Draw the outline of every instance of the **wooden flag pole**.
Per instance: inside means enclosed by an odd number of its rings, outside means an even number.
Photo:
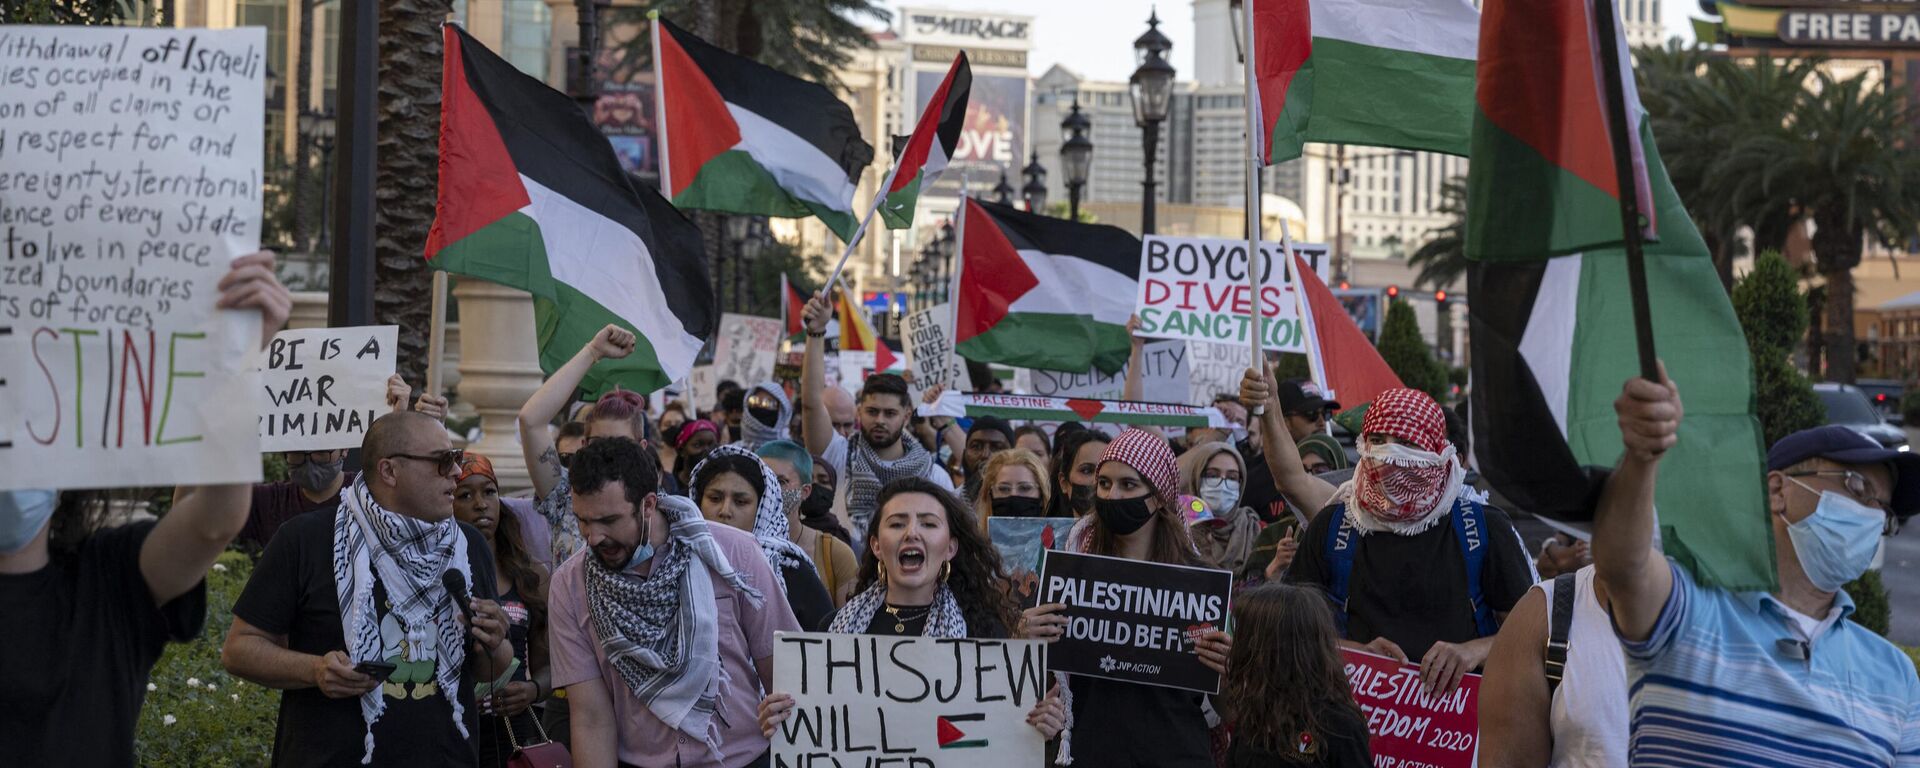
[[[1249,150],[1249,158],[1245,212],[1247,221],[1247,267],[1250,296],[1251,323],[1249,332],[1251,357],[1249,367],[1264,374],[1264,352],[1262,342],[1261,281],[1258,267],[1262,224],[1260,175],[1264,165],[1262,148],[1261,111],[1258,99],[1258,84],[1256,76],[1255,36],[1253,0],[1242,2],[1244,15],[1241,26],[1245,41],[1242,52],[1246,95],[1243,100],[1248,118],[1246,139]],[[1255,417],[1265,414],[1265,404],[1257,404],[1251,409],[1251,415]],[[1282,254],[1290,261],[1290,254]]]
[[[1661,381],[1654,341],[1642,243],[1641,216],[1637,181],[1633,163],[1631,133],[1635,128],[1629,125],[1619,47],[1616,10],[1613,0],[1595,0],[1593,6],[1602,75],[1617,184],[1641,377],[1656,382]]]
[[[435,269],[432,274],[431,295],[431,310],[429,332],[428,364],[426,370],[425,394],[441,396],[441,370],[443,366],[447,283],[447,272]]]

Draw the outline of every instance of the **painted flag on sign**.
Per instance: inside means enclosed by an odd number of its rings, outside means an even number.
[[[660,101],[663,187],[679,207],[784,217],[817,216],[843,240],[850,238],[858,223],[852,204],[859,172],[873,160],[873,149],[863,138],[850,108],[823,86],[786,75],[770,67],[715,47],[663,19],[654,19],[654,70]]]
[[[438,202],[425,253],[433,268],[520,288],[535,296],[535,321],[542,368],[551,375],[609,322],[634,331],[638,339],[636,351],[625,359],[600,361],[581,385],[594,397],[616,386],[649,393],[687,375],[699,350],[716,329],[718,314],[703,261],[700,231],[654,190],[633,186],[607,141],[573,99],[518,71],[453,24],[445,25]]]
[[[1488,0],[1483,17],[1479,101],[1471,172],[1476,189],[1468,237],[1472,364],[1472,441],[1481,474],[1519,509],[1561,520],[1590,520],[1607,469],[1624,451],[1612,402],[1638,366],[1619,203],[1596,66],[1626,66],[1626,61],[1598,62],[1593,52],[1592,7],[1586,0]],[[1664,457],[1656,494],[1663,551],[1702,582],[1737,591],[1774,589],[1775,575],[1763,479],[1762,434],[1753,412],[1752,372],[1743,335],[1705,247],[1671,184],[1642,111],[1631,110],[1644,159],[1649,219],[1661,221],[1661,241],[1644,247],[1655,344],[1687,406],[1676,446]]]
[[[955,328],[956,351],[967,359],[1016,367],[1082,373],[1094,368],[1109,375],[1123,368],[1130,353],[1130,340],[1125,327],[1138,293],[1141,242],[1117,227],[1078,223],[1028,212],[968,197],[961,211],[961,258]]]
[[[950,161],[958,144],[967,110],[971,85],[971,69],[966,55],[964,51],[957,54],[947,74],[929,101],[914,130],[900,151],[880,210],[889,228],[897,229],[911,226],[917,199],[921,191],[930,188]]]
[[[986,739],[969,739],[956,723],[977,723],[986,721],[984,712],[941,716],[936,718],[936,738],[939,749],[985,748],[990,742]]]

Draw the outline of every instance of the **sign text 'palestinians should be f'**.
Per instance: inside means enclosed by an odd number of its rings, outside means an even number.
[[[1201,663],[1196,651],[1196,641],[1203,633],[1225,627],[1233,576],[1228,571],[1154,563],[1104,556],[1048,551],[1043,560],[1040,603],[1063,603],[1068,624],[1062,637],[1049,648],[1049,663],[1055,671],[1218,694],[1221,676]]]

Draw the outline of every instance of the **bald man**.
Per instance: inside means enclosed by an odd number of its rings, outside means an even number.
[[[851,439],[858,429],[855,415],[856,407],[854,397],[843,388],[836,386],[824,388],[823,398],[831,423],[832,429],[844,438]]]

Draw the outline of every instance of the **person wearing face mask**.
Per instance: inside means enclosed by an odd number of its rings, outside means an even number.
[[[1071,675],[1065,696],[1068,718],[1062,733],[1058,764],[1147,768],[1213,768],[1210,729],[1219,721],[1209,696],[1190,691]],[[1062,547],[1069,551],[1175,565],[1201,566],[1176,503],[1176,461],[1166,440],[1153,432],[1129,428],[1107,446],[1098,464],[1095,513],[1074,523]],[[1062,637],[1067,621],[1061,603],[1041,604],[1025,611],[1015,635],[1052,642]],[[1193,646],[1202,664],[1222,673],[1233,642],[1223,630],[1202,633]]]
[[[1069,431],[1063,429],[1056,437],[1052,462],[1053,504],[1049,512],[1050,517],[1081,518],[1090,515],[1094,507],[1096,477],[1098,461],[1110,442],[1105,435],[1091,429],[1082,428]]]
[[[743,399],[744,413],[740,421],[739,439],[735,442],[751,451],[768,442],[787,438],[790,434],[792,406],[787,394],[779,382],[769,380],[756,385],[747,391]]]
[[[782,594],[803,628],[813,632],[824,628],[833,615],[835,605],[807,552],[792,542],[779,479],[756,455],[736,443],[716,448],[694,469],[692,495],[706,520],[719,523],[753,534],[767,559],[781,575]]]
[[[1012,447],[1014,430],[1005,419],[990,415],[975,418],[967,430],[962,457],[962,472],[964,479],[962,487],[962,499],[975,499],[982,485],[984,475],[981,470],[991,457]]]
[[[987,521],[995,516],[1014,517],[1043,517],[1048,506],[1050,490],[1044,481],[1044,464],[1040,457],[1026,450],[1017,448],[994,453],[979,470],[982,480],[981,488],[972,500],[983,534],[988,532]]]
[[[1847,618],[1855,606],[1842,587],[1866,571],[1892,521],[1920,510],[1920,457],[1888,449],[1841,426],[1824,426],[1787,435],[1769,449],[1765,480],[1778,583],[1773,591],[1738,592],[1704,585],[1653,547],[1654,491],[1662,456],[1680,439],[1684,413],[1679,388],[1663,376],[1660,382],[1631,378],[1614,404],[1626,451],[1601,491],[1591,542],[1597,598],[1610,616],[1627,658],[1630,728],[1629,765],[1725,763],[1727,755],[1746,755],[1774,766],[1905,765],[1920,757],[1920,683],[1902,650]]]
[[[1243,484],[1246,476],[1244,460],[1232,446],[1223,441],[1197,445],[1179,457],[1180,493],[1200,497],[1211,513],[1211,518],[1190,525],[1189,533],[1197,546],[1202,563],[1210,567],[1239,572],[1251,557],[1262,528],[1253,510],[1241,504]]]
[[[812,485],[802,499],[799,518],[804,526],[828,534],[853,547],[853,533],[845,527],[843,511],[835,506],[845,497],[837,491],[839,485],[835,468],[819,455],[808,455],[812,462]]]
[[[809,481],[814,477],[816,462],[796,442],[781,440],[763,444],[756,453],[778,479],[789,540],[807,553],[833,600],[835,610],[849,598],[858,565],[850,546],[846,541],[828,532],[811,527],[803,521],[803,510],[808,501],[816,498],[831,499],[832,490],[824,490]],[[837,525],[838,521],[829,513],[822,516]]]
[[[705,419],[696,419],[683,425],[676,441],[676,454],[670,473],[666,473],[667,483],[662,490],[673,495],[682,495],[678,492],[691,487],[693,469],[706,458],[720,441],[720,430],[715,422]]]
[[[589,547],[557,569],[550,586],[551,677],[554,685],[565,688],[572,716],[572,757],[580,766],[673,765],[688,768],[732,768],[767,765],[768,740],[754,722],[761,691],[771,688],[774,633],[801,630],[781,593],[780,578],[750,533],[705,520],[691,499],[659,494],[651,453],[629,439],[609,439],[590,444],[574,457],[574,510]]]

